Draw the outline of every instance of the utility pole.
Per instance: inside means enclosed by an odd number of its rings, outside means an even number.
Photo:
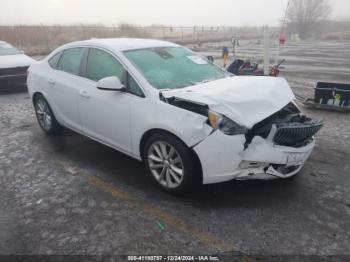
[[[264,33],[264,75],[267,76],[268,76],[270,72],[270,67],[269,69],[270,63],[270,33],[267,29]]]
[[[287,15],[291,0],[288,0],[287,6],[285,11],[280,33],[278,46],[277,51],[276,57],[275,60],[275,65],[277,66],[279,64],[279,60],[281,45],[284,45],[285,43],[284,30],[285,28]]]

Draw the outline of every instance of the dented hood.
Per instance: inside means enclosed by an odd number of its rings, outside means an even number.
[[[225,78],[180,89],[165,91],[161,92],[165,98],[175,97],[181,99],[207,105],[210,110],[223,114],[234,121],[251,129],[257,123],[280,110],[295,98],[293,93],[286,80],[282,78],[243,76],[234,76],[236,77]]]

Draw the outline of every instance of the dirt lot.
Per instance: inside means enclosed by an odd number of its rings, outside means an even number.
[[[142,164],[116,151],[69,131],[58,137],[50,137],[43,134],[36,122],[28,95],[23,93],[0,94],[0,231],[0,254],[186,254],[236,252],[263,255],[287,254],[292,255],[350,255],[350,114],[304,109],[305,113],[314,117],[324,119],[325,126],[319,135],[316,149],[300,174],[290,180],[269,182],[232,182],[202,187],[185,198],[170,196],[159,191],[148,178]],[[282,75],[287,77],[295,92],[304,96],[312,96],[314,83],[318,80],[350,82],[350,44],[322,43],[300,43],[286,46],[281,56],[288,58]],[[261,47],[244,46],[239,50],[243,54],[258,54]],[[208,46],[204,53],[220,54],[220,46]]]

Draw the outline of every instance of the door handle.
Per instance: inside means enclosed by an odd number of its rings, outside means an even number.
[[[90,98],[90,96],[88,92],[86,91],[80,91],[80,96],[84,98]]]
[[[48,82],[50,85],[55,85],[55,81],[53,79],[49,79]]]

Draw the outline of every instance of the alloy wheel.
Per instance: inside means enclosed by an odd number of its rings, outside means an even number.
[[[169,188],[174,188],[178,187],[181,183],[183,179],[184,175],[184,167],[182,159],[180,155],[175,148],[171,145],[165,142],[161,141],[157,141],[152,144],[149,148],[148,153],[148,164],[152,174],[157,181],[163,186]]]
[[[47,103],[44,99],[40,98],[36,100],[36,105],[35,107],[38,120],[42,128],[47,131],[50,130],[50,129],[52,125],[52,114],[48,104]]]

